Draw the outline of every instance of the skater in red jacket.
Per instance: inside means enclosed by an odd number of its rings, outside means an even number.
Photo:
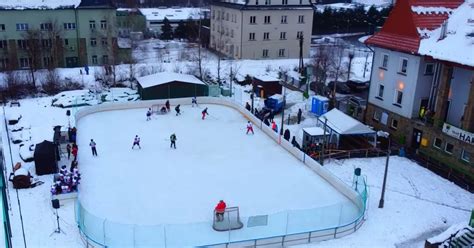
[[[206,107],[202,112],[202,120],[204,120],[206,115],[209,115],[207,111],[208,108]]]
[[[254,134],[253,127],[252,123],[249,121],[248,120],[247,126],[247,130],[246,134],[249,134],[250,131],[253,135]]]
[[[221,199],[217,205],[216,204],[215,210],[216,218],[217,222],[223,221],[224,219],[224,215],[226,207],[226,203],[222,200]]]

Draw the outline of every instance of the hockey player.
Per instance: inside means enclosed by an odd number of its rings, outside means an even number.
[[[146,120],[148,121],[151,120],[152,111],[151,108],[149,108],[146,114],[147,118]]]
[[[202,112],[202,120],[204,120],[206,115],[209,115],[207,111],[208,108],[206,107]]]
[[[165,106],[167,110],[168,113],[170,110],[170,103],[168,99],[165,104]]]
[[[193,108],[196,104],[196,108],[198,106],[196,97],[194,96],[192,99],[192,106]]]
[[[180,104],[179,104],[175,107],[176,115],[177,116],[181,114],[180,111]]]
[[[78,146],[75,144],[73,144],[72,148],[72,152],[71,152],[74,157],[74,160],[72,161],[76,161],[77,160],[78,150]]]
[[[217,222],[220,222],[224,220],[224,215],[226,207],[226,203],[222,200],[221,199],[217,205],[216,204],[215,210],[216,218]]]
[[[253,135],[254,134],[253,127],[252,123],[249,121],[248,120],[247,126],[247,130],[246,134],[249,134],[250,131]]]
[[[96,144],[94,140],[92,139],[91,138],[90,145],[92,153],[93,156],[97,156]]]
[[[133,145],[132,148],[133,150],[136,145],[140,148],[138,149],[141,149],[140,142],[140,138],[138,136],[137,134],[134,139]]]
[[[177,138],[175,134],[173,133],[170,137],[170,143],[171,141],[170,146],[170,148],[172,148],[176,149],[176,142]]]
[[[68,156],[68,161],[70,159],[71,151],[71,145],[68,143],[66,147],[67,154]]]

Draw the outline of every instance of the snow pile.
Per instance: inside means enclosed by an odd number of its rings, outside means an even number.
[[[129,88],[109,88],[111,89],[100,92],[95,93],[90,90],[80,90],[66,91],[59,93],[53,97],[52,102],[52,106],[64,108],[73,107],[86,106],[90,106],[98,104],[104,102],[116,102],[135,101],[139,99],[139,96],[136,90],[133,90]]]
[[[19,10],[28,9],[47,9],[70,8],[75,8],[80,4],[81,0],[2,0],[0,3],[0,9],[15,9]]]
[[[474,23],[472,14],[474,10],[474,0],[467,0],[455,10],[447,20],[446,37],[442,38],[441,33],[443,30],[443,26],[431,31],[424,31],[422,34],[425,38],[421,40],[419,48],[419,54],[433,57],[433,58],[461,64],[469,66],[474,66],[474,39]]]
[[[31,131],[26,129],[21,131],[15,132],[11,132],[10,134],[10,138],[13,144],[18,144],[24,141],[28,141],[31,140]]]
[[[194,76],[193,75],[177,73],[167,72],[161,72],[163,73],[158,73],[137,78],[138,83],[144,88],[146,88],[164,84],[175,81],[184,82],[182,83],[197,84],[204,85],[206,84]]]
[[[35,144],[34,144],[30,142],[26,142],[22,144],[20,144],[19,149],[19,154],[21,159],[25,162],[32,162],[34,158],[34,156]]]
[[[113,102],[111,101],[118,102],[137,101],[140,97],[137,91],[129,88],[111,88],[107,90],[100,93],[102,102]]]
[[[413,12],[417,13],[418,14],[449,14],[454,10],[449,8],[443,7],[434,7],[416,6],[412,6],[411,8]]]
[[[352,0],[352,3],[363,4],[361,5],[372,6],[372,5],[379,6],[388,6],[392,4],[393,0]]]

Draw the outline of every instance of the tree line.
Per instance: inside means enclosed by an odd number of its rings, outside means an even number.
[[[315,11],[313,18],[313,27],[312,34],[319,34],[342,33],[362,32],[366,32],[371,34],[375,31],[376,27],[382,26],[392,7],[390,7],[379,9],[373,6],[366,11],[363,6],[361,6],[351,9],[337,9],[326,7],[323,12]]]

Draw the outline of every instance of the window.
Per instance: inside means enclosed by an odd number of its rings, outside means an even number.
[[[263,49],[262,56],[263,57],[265,58],[268,57],[268,49]]]
[[[403,92],[399,90],[396,90],[395,95],[394,104],[398,106],[401,106],[403,98]]]
[[[98,56],[94,55],[92,57],[92,64],[96,65],[98,62],[97,57]]]
[[[303,37],[303,31],[298,31],[297,34],[297,39],[301,39],[299,38]]]
[[[2,58],[4,59],[0,59],[0,69],[7,69],[9,63],[8,58]]]
[[[304,15],[299,15],[298,18],[298,23],[304,23]]]
[[[391,128],[392,128],[396,130],[398,127],[398,120],[394,119],[392,119],[391,122]]]
[[[27,41],[25,40],[17,40],[17,46],[21,49],[27,49],[28,45],[27,47]]]
[[[400,66],[399,71],[400,73],[405,74],[407,73],[408,59],[406,58],[401,58],[400,61]]]
[[[43,63],[44,67],[50,67],[48,66],[52,65],[52,57],[43,57]]]
[[[451,154],[453,153],[454,145],[450,143],[446,143],[445,150],[446,153]]]
[[[226,21],[229,21],[229,13],[226,13]]]
[[[66,46],[69,45],[68,39],[64,39],[64,42]]]
[[[388,65],[389,55],[387,54],[382,54],[381,68],[387,69]]]
[[[51,39],[45,39],[41,40],[42,47],[45,48],[50,48],[52,47],[52,43]]]
[[[282,24],[286,24],[287,22],[287,16],[285,15],[283,16],[281,16],[281,22]]]
[[[384,86],[383,84],[379,84],[378,93],[377,98],[382,99],[383,99],[384,90]]]
[[[212,19],[215,19],[215,10],[213,10],[212,13]]]
[[[373,118],[374,121],[379,122],[381,118],[381,112],[378,111],[374,111]]]
[[[101,20],[100,27],[101,25],[101,29],[107,29],[107,21],[105,20]]]
[[[285,40],[286,38],[286,32],[280,32],[280,38],[281,40]]]
[[[102,58],[103,64],[108,64],[109,60],[107,55],[103,55]]]
[[[249,40],[253,40],[251,41],[255,40],[255,33],[249,33]]]
[[[464,149],[463,148],[461,155],[461,159],[466,162],[470,162],[470,160],[471,154]]]
[[[96,38],[91,38],[90,41],[90,45],[92,46],[96,46],[97,44]]]
[[[0,32],[5,31],[5,24],[0,24]]]
[[[40,25],[40,29],[44,31],[48,30],[52,30],[52,23],[41,23]]]
[[[231,31],[230,35],[233,39],[234,35],[234,32],[232,28]]]
[[[288,0],[282,0],[282,5],[287,5],[288,4]]]
[[[269,32],[264,32],[263,36],[263,40],[269,40]]]
[[[17,31],[23,31],[28,30],[28,24],[26,23],[17,23],[16,26]]]
[[[250,16],[250,24],[256,24],[256,16]]]
[[[90,29],[96,29],[96,24],[95,20],[90,20],[89,23]]]
[[[284,57],[285,55],[285,49],[279,49],[279,57]]]
[[[442,144],[442,140],[438,138],[435,138],[433,145],[433,147],[440,149],[441,149]]]
[[[64,23],[64,29],[67,30],[74,30],[76,28],[76,24],[74,23]]]
[[[102,46],[107,46],[108,45],[108,41],[107,38],[102,38],[101,41]]]
[[[29,68],[30,64],[30,59],[26,58],[20,58],[20,67],[23,68]]]
[[[270,24],[270,16],[265,16],[264,19],[264,24]]]
[[[7,49],[7,40],[0,40],[0,49]]]
[[[271,0],[265,0],[265,5],[271,5]]]
[[[433,75],[434,71],[434,64],[432,63],[427,63],[425,67],[425,75]]]

